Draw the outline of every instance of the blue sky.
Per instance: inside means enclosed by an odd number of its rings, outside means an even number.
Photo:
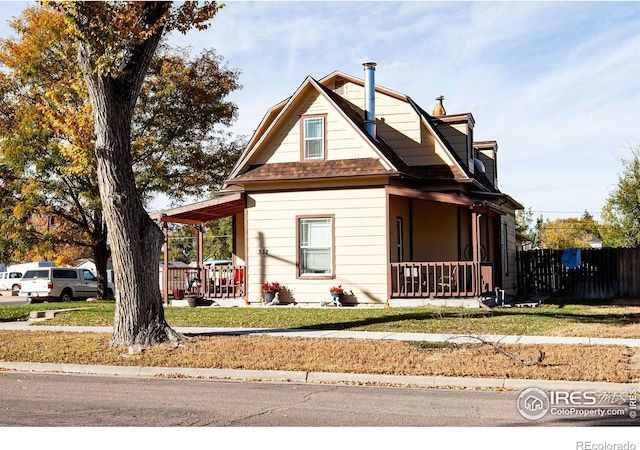
[[[586,209],[597,218],[622,169],[620,158],[628,154],[628,146],[640,144],[640,2],[444,2],[244,1],[230,0],[214,19],[210,30],[170,35],[170,44],[192,47],[195,54],[204,48],[213,48],[225,58],[229,67],[241,70],[241,89],[230,97],[239,106],[240,116],[233,128],[234,133],[250,135],[269,108],[292,94],[308,75],[318,79],[336,70],[362,78],[364,61],[377,61],[376,83],[409,96],[429,112],[434,107],[436,95],[444,95],[447,113],[472,113],[476,122],[474,139],[498,141],[499,188],[544,218],[579,217]],[[18,15],[24,3],[0,2],[2,18]],[[9,35],[5,20],[1,20],[0,38]]]

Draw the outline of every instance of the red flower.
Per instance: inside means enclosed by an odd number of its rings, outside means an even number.
[[[330,288],[330,293],[344,293],[344,289],[343,289],[340,284],[339,286]]]
[[[281,289],[281,285],[277,282],[267,282],[263,284],[262,288],[264,292],[279,292]]]

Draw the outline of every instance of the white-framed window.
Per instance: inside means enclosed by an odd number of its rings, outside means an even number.
[[[300,217],[298,220],[298,241],[299,259],[298,264],[300,277],[332,277],[334,269],[333,258],[334,251],[333,246],[334,239],[333,234],[333,217]]]
[[[324,159],[325,157],[325,116],[313,116],[303,118],[303,160]]]

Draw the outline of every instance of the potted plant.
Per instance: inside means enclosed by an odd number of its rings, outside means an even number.
[[[344,290],[341,285],[333,287],[330,288],[330,292],[334,297],[338,297],[344,294]]]
[[[265,282],[262,287],[265,295],[265,299],[266,303],[271,303],[274,299],[276,295],[281,289],[281,285],[277,282]]]
[[[344,294],[344,290],[341,285],[330,287],[330,292],[332,297],[332,301],[340,303]]]

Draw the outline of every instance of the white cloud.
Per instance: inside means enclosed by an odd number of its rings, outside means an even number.
[[[243,89],[230,96],[240,107],[240,117],[233,130],[240,134],[251,134],[269,108],[292,94],[308,75],[318,79],[336,70],[362,77],[362,61],[377,61],[376,83],[409,96],[430,112],[436,95],[444,95],[447,112],[472,112],[476,120],[475,139],[497,139],[501,189],[535,211],[564,211],[573,216],[586,209],[597,215],[622,168],[618,155],[628,143],[639,142],[640,104],[640,2],[440,2],[418,1],[400,2],[230,1],[212,22],[210,30],[171,35],[171,44],[192,46],[195,52],[202,48],[214,48],[227,60],[229,67],[240,69]],[[14,3],[0,3],[2,13],[20,14]],[[0,37],[7,36],[7,27],[0,23]]]

